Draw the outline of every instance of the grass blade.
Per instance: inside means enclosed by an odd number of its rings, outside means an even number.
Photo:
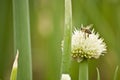
[[[71,47],[71,41],[72,27],[72,13],[71,0],[65,0],[65,21],[64,34],[64,40],[63,47],[62,60],[62,73],[68,73],[69,72],[70,62]]]
[[[18,63],[18,60],[19,52],[18,50],[14,61],[12,70],[10,78],[10,80],[16,80],[17,76]]]
[[[15,50],[18,49],[19,49],[20,54],[19,55],[18,64],[19,62],[18,67],[19,67],[18,69],[17,80],[32,80],[32,72],[31,57],[31,44],[30,35],[30,31],[29,16],[29,7],[28,3],[29,4],[28,0],[13,0],[13,18],[14,22],[13,20],[14,26],[14,36]]]

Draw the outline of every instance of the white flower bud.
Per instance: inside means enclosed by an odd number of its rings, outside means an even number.
[[[71,78],[69,74],[62,74],[61,79],[62,80],[71,80]]]

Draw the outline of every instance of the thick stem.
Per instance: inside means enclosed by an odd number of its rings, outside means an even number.
[[[79,63],[79,80],[88,80],[88,61],[87,60],[83,60],[83,61]]]

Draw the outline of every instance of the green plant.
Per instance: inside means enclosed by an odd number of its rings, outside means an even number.
[[[16,51],[18,49],[20,53],[19,55],[18,64],[17,80],[32,80],[32,66],[31,62],[32,64],[31,59],[31,45],[30,30],[30,25],[29,21],[30,23],[29,12],[29,0],[13,0],[13,16],[14,32],[14,50]]]

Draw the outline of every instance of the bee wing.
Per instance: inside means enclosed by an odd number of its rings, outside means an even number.
[[[93,25],[94,24],[91,24],[87,26],[86,29],[91,29]]]

